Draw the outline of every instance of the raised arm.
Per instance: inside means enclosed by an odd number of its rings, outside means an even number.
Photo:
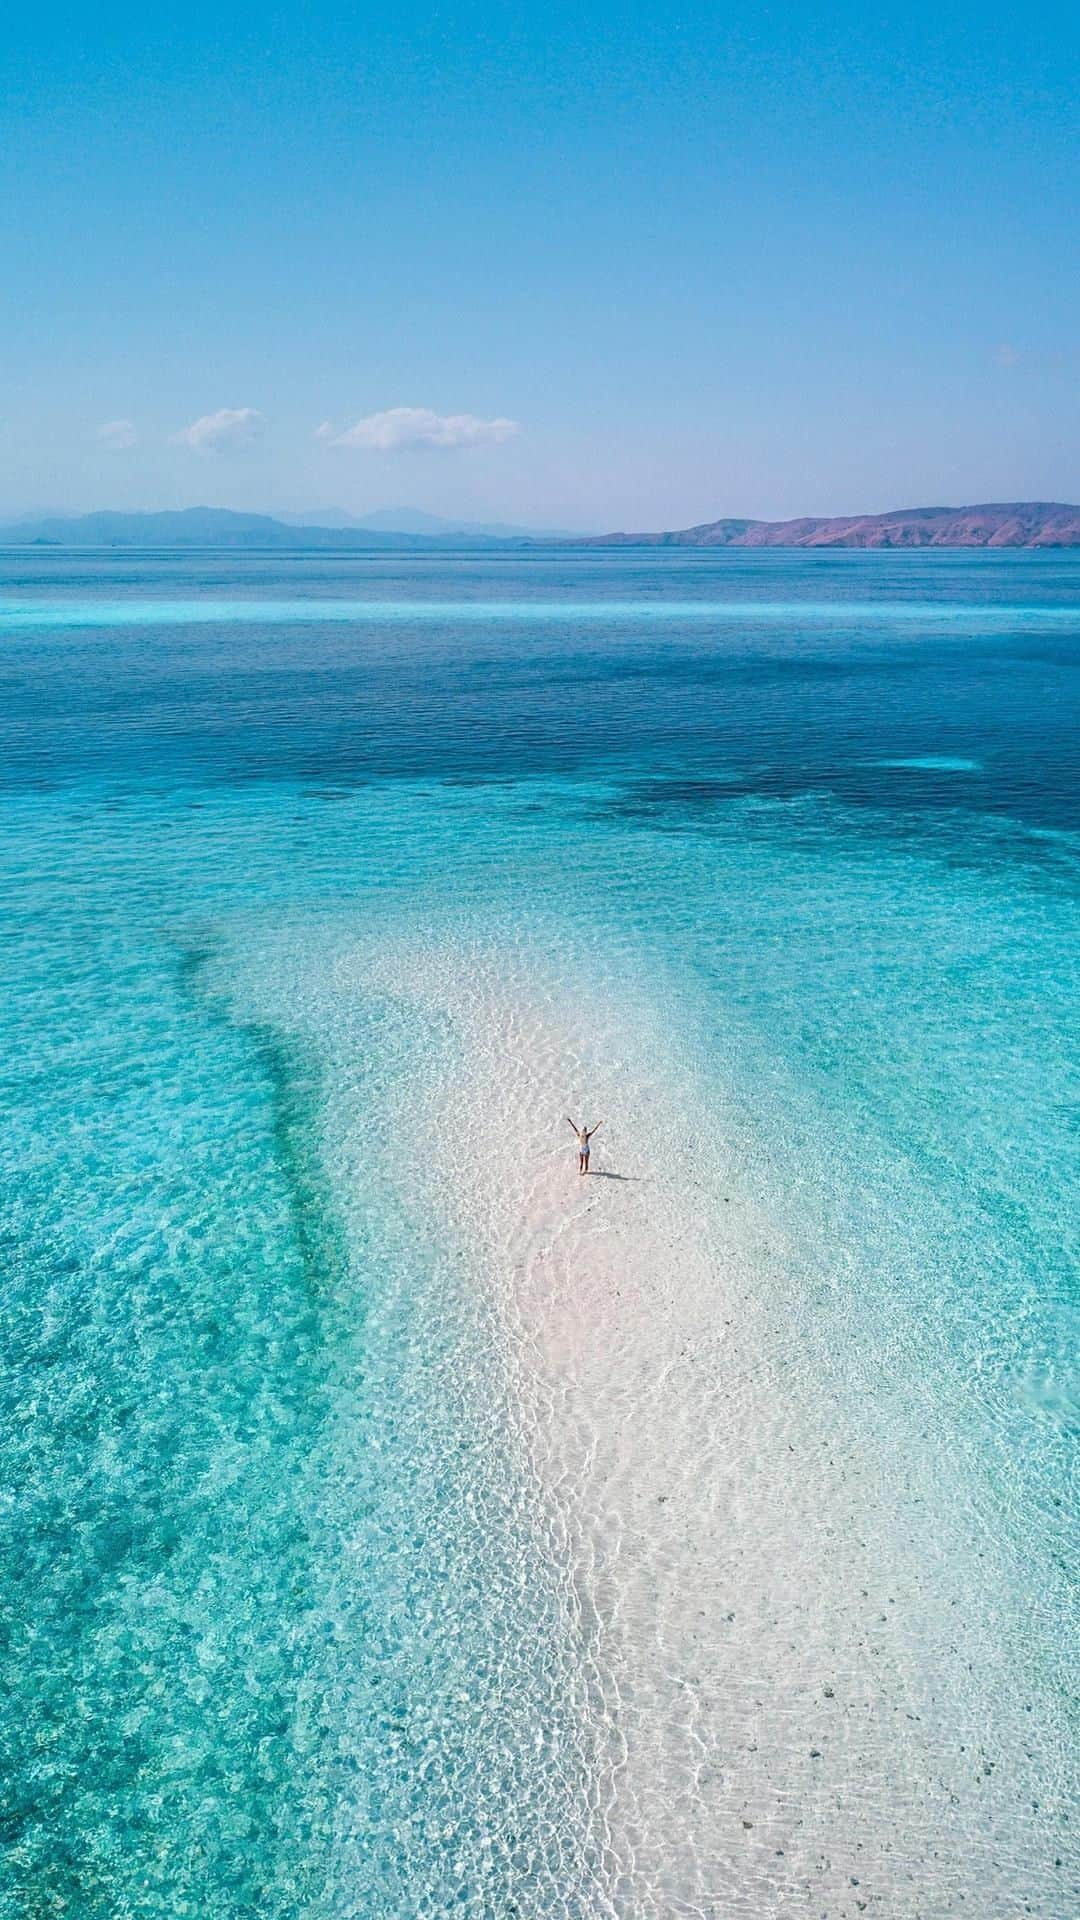
[[[602,1121],[595,1124],[591,1129],[587,1130],[586,1137],[590,1139],[595,1133],[605,1123]]]
[[[567,1122],[575,1132],[575,1134],[580,1134],[580,1129],[574,1121],[568,1116],[566,1116]]]

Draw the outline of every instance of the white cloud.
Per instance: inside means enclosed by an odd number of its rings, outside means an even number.
[[[316,436],[328,445],[377,451],[451,449],[502,443],[521,431],[517,422],[507,418],[482,419],[470,414],[442,416],[427,408],[395,407],[369,415],[345,430],[337,431],[327,422],[317,429]]]
[[[238,409],[223,408],[214,413],[202,416],[172,436],[172,442],[202,454],[207,454],[241,449],[251,446],[262,437],[266,424],[264,415],[256,409],[247,407]]]
[[[1021,369],[1026,373],[1039,374],[1066,370],[1076,363],[1077,356],[1076,351],[1068,352],[1046,348],[1020,348],[1006,341],[995,349],[993,357],[996,365],[1004,369]]]
[[[138,443],[139,435],[132,421],[125,419],[118,419],[101,424],[97,431],[97,438],[108,451],[121,452],[132,448]]]

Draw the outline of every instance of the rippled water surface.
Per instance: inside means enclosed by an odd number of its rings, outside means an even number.
[[[890,1781],[899,1736],[876,1724],[837,1789],[869,1867],[828,1910],[1068,1916],[1079,1906],[1068,1806],[1075,1790],[1078,833],[1080,831],[1080,555],[536,554],[439,560],[12,554],[0,560],[0,872],[4,900],[2,1913],[16,1916],[585,1916],[808,1911],[811,1886],[735,1853],[737,1757],[697,1768],[686,1888],[667,1886],[662,1842],[620,1826],[612,1743],[638,1708],[612,1693],[602,1606],[571,1554],[526,1421],[519,1357],[483,1283],[472,1217],[428,1139],[423,1177],[409,1167],[427,1115],[469,1080],[468,1025],[591,1005],[591,1038],[659,1128],[694,1089],[685,1129],[700,1228],[735,1200],[772,1226],[754,1230],[753,1307],[790,1368],[785,1448],[826,1408],[828,1433],[877,1466],[862,1493],[822,1516],[821,1554],[863,1553],[895,1504],[926,1619],[965,1677],[937,1781]],[[936,1887],[913,1830],[939,1817],[951,1865]],[[692,1410],[671,1443],[671,1480],[696,1474]],[[818,1791],[801,1751],[776,1804]]]

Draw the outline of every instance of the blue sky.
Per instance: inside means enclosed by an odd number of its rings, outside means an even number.
[[[673,526],[735,512],[770,516],[1009,498],[1080,499],[1080,302],[1078,296],[1080,24],[1065,6],[844,7],[604,6],[290,6],[58,6],[45,3],[7,18],[0,64],[0,510],[209,503],[272,510],[411,505],[459,516],[596,528]]]

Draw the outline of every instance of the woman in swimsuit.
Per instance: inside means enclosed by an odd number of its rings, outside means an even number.
[[[579,1174],[587,1174],[589,1170],[590,1142],[592,1136],[604,1122],[596,1123],[592,1129],[581,1128],[567,1116],[567,1121],[574,1131],[577,1138],[577,1146],[579,1162]]]

